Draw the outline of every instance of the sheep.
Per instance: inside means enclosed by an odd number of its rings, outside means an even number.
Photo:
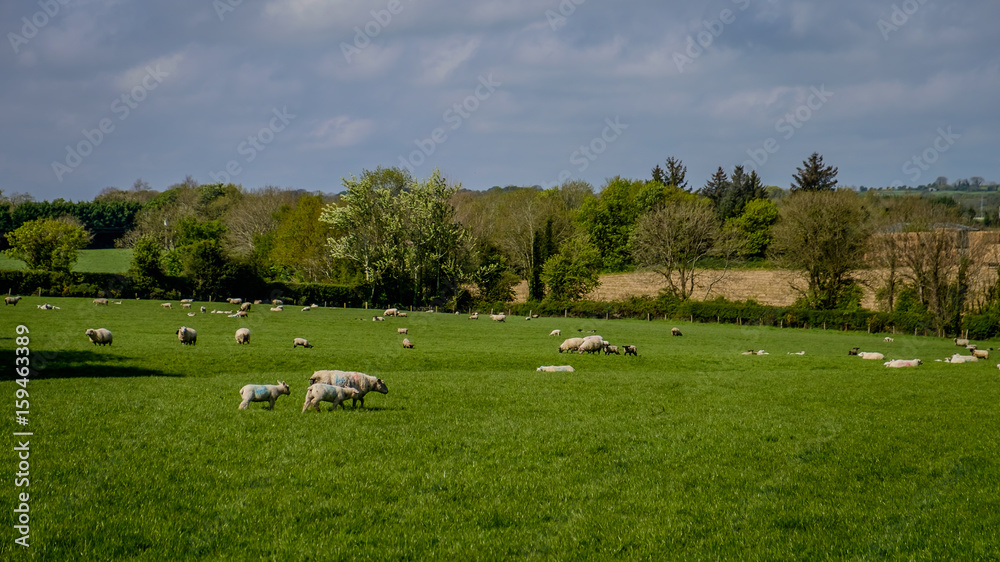
[[[898,359],[896,360],[888,361],[884,363],[884,366],[892,368],[913,367],[919,366],[923,362],[919,359],[912,359],[908,360]]]
[[[603,339],[599,336],[587,336],[578,348],[578,353],[582,354],[585,352],[591,353],[600,352],[604,347]]]
[[[620,355],[619,350],[619,346],[611,345],[609,345],[605,347],[605,355],[611,354],[615,354]]]
[[[262,300],[258,299],[256,300],[254,300],[253,303],[254,305],[258,305],[262,304]]]
[[[161,306],[162,308],[167,309],[172,309],[172,304],[170,303],[162,303]]]
[[[883,341],[886,343],[890,343],[894,342],[894,339],[892,337],[886,336]]]
[[[769,355],[769,353],[762,349],[756,352],[756,355]]]
[[[568,365],[561,365],[557,366],[553,365],[554,366],[541,366],[536,369],[536,371],[547,372],[574,372],[575,370],[572,366]]]
[[[235,333],[235,339],[238,344],[248,344],[250,340],[250,330],[246,328],[239,328]]]
[[[307,339],[301,338],[293,338],[293,349],[299,346],[306,348],[311,348],[313,347]]]
[[[570,338],[565,340],[560,344],[559,349],[559,353],[566,351],[574,351],[578,350],[580,345],[584,342],[584,338]]]
[[[399,312],[397,315],[397,317],[403,318],[407,317],[407,313],[405,312]]]
[[[284,381],[278,381],[278,385],[263,385],[247,384],[240,389],[240,393],[242,400],[238,409],[247,409],[249,402],[269,402],[269,406],[264,408],[273,410],[275,402],[280,395],[286,394],[290,394],[290,388]]]
[[[252,305],[250,302],[245,302],[240,305],[240,311],[242,311],[246,312],[250,310]]]
[[[469,316],[469,319],[474,320],[478,320],[479,314],[478,312],[474,313]]]
[[[119,305],[123,304],[122,303],[122,301],[117,301],[115,302],[114,303],[114,304]]]
[[[279,306],[283,305],[283,301],[279,299],[273,299],[271,303],[274,306]]]
[[[186,314],[188,315],[186,316],[192,317],[196,316],[196,313],[190,312]]]
[[[283,308],[282,306],[278,306],[276,307],[272,307],[271,306],[270,311],[275,312],[280,312],[284,309]]]
[[[208,310],[207,309],[205,306],[201,306],[200,308],[200,312],[203,313],[204,313]]]
[[[529,316],[527,317],[525,317],[526,322],[527,321],[530,321],[531,319],[531,317]]]
[[[976,344],[968,344],[970,345],[966,345],[966,349],[972,351],[978,349],[978,345]]]
[[[184,303],[180,306],[182,306],[182,309],[190,309],[192,305],[189,303]]]
[[[979,349],[971,351],[974,358],[981,359],[989,359],[989,350],[977,350]]]
[[[306,306],[301,309],[301,310],[305,312],[306,311],[310,311],[312,308],[308,306]]]
[[[408,333],[408,329],[406,328],[397,328],[397,333],[400,334],[406,334]]]
[[[85,333],[93,344],[102,346],[106,345],[111,346],[113,338],[112,332],[103,328],[97,329],[87,329]]]
[[[324,401],[333,403],[330,411],[334,411],[339,406],[346,411],[346,407],[343,403],[347,398],[354,399],[358,396],[358,389],[318,383],[309,386],[307,390],[305,402],[302,411],[304,413],[310,408],[314,408],[319,413],[319,402]]]
[[[388,394],[388,388],[382,379],[359,372],[350,372],[338,370],[320,370],[314,372],[309,381],[310,385],[321,383],[337,386],[355,388],[358,392],[358,396],[352,399],[352,407],[359,401],[364,408],[364,396],[372,390],[384,394]]]
[[[757,353],[755,350],[751,349],[741,353],[742,355],[747,356],[752,355],[756,355]]]
[[[859,351],[857,355],[860,358],[868,360],[883,360],[885,356],[881,353],[877,352],[863,352]]]
[[[243,310],[239,310],[241,311],[238,311],[234,314],[229,317],[238,317],[242,318],[248,316],[248,311]]]
[[[373,316],[372,319],[373,322],[384,321],[385,319],[384,317],[380,316]]]
[[[402,341],[402,344],[403,348],[408,349],[412,349],[414,346],[412,342],[410,342],[410,340],[406,338]]]
[[[851,356],[857,356],[860,348],[856,347],[855,347],[850,350],[849,349],[848,355]]]
[[[399,312],[397,308],[389,308],[384,311],[383,316],[389,317],[396,316],[397,316],[398,312]]]
[[[186,303],[190,303],[194,302],[194,299],[192,298],[188,298],[186,299],[181,299],[181,301],[179,302]]]
[[[945,359],[945,362],[952,363],[956,363],[977,362],[978,358],[973,355],[961,355],[956,353],[948,359]]]
[[[682,336],[682,334],[678,327],[673,327],[671,330],[671,335],[674,336]]]
[[[954,341],[956,346],[966,346],[970,343],[969,339],[957,338],[955,338]]]
[[[197,336],[197,332],[193,329],[189,328],[185,326],[183,326],[177,330],[176,334],[180,342],[185,345],[196,345]]]
[[[502,313],[500,314],[490,314],[490,318],[494,321],[497,322],[505,322],[506,315]]]
[[[787,354],[794,355],[801,355],[799,356],[805,355],[805,351],[803,350],[804,351],[794,352],[787,352]]]
[[[229,304],[240,304],[242,303],[242,299],[240,298],[228,298],[226,299]]]
[[[14,305],[16,306],[19,301],[23,297],[17,296],[8,296],[6,297],[5,298],[5,306],[8,305]]]
[[[36,305],[37,308],[43,310],[51,310],[59,308],[57,307],[47,303],[39,305]]]
[[[109,302],[107,298],[97,298],[92,300],[93,304],[98,305],[102,305],[106,306],[110,303]]]
[[[560,336],[561,334],[561,330],[557,329],[550,331],[549,337],[550,336]]]
[[[638,356],[637,354],[637,350],[636,346],[632,345],[625,345],[624,347],[623,345],[624,355],[626,356],[631,355]]]

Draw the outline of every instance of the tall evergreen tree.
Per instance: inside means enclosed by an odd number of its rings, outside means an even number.
[[[721,201],[724,195],[729,188],[730,183],[725,171],[720,166],[703,187],[699,191],[698,193],[712,201],[714,207],[718,209]]]
[[[667,180],[664,172],[662,168],[658,164],[651,170],[652,181],[665,185]]]
[[[814,152],[808,159],[803,162],[803,167],[797,167],[797,173],[793,175],[793,180],[791,186],[791,192],[802,191],[832,191],[837,184],[836,176],[838,172],[837,168],[829,165],[824,166],[823,158],[818,153]]]
[[[680,189],[689,191],[686,176],[687,169],[680,160],[673,157],[668,157],[666,164],[667,168],[666,173],[666,180],[665,185],[672,185]]]

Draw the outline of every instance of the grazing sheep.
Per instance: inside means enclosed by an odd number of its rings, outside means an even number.
[[[913,367],[919,366],[923,362],[919,359],[912,359],[908,360],[898,359],[896,360],[888,361],[884,363],[884,366],[892,368]]]
[[[110,346],[112,344],[113,336],[109,330],[102,328],[97,329],[87,329],[85,334],[89,337],[90,341],[96,345],[106,345]]]
[[[384,311],[383,316],[389,317],[396,316],[397,316],[398,312],[399,312],[397,308],[389,308]]]
[[[180,327],[176,333],[180,342],[186,345],[195,345],[197,338],[197,332],[193,329],[189,328],[185,326]]]
[[[372,390],[384,394],[388,394],[387,386],[382,379],[359,372],[351,372],[336,370],[320,370],[313,373],[309,380],[310,385],[320,383],[356,389],[358,393],[357,397],[352,398],[352,407],[359,401],[364,408],[364,396]]]
[[[549,336],[559,336],[561,335],[561,331],[558,329],[557,329],[550,332]]]
[[[620,355],[619,350],[619,346],[611,345],[609,345],[605,347],[604,352],[605,350],[605,355],[611,354],[615,354]]]
[[[885,356],[881,353],[877,352],[858,352],[858,357],[863,359],[870,360],[883,360]]]
[[[229,304],[240,304],[242,303],[242,299],[240,298],[228,298],[226,299]]]
[[[382,321],[386,320],[385,319],[384,317],[380,316],[373,316],[372,319],[373,322]]]
[[[887,336],[884,338],[884,342],[886,343],[890,343],[894,342],[894,339],[891,337]]]
[[[560,344],[559,349],[560,354],[565,351],[569,352],[578,350],[580,345],[584,342],[584,338],[570,338],[565,340]]]
[[[240,311],[242,311],[246,312],[250,310],[252,305],[253,304],[249,302],[245,302],[240,305]]]
[[[184,303],[180,306],[182,306],[182,309],[190,309],[192,305],[189,303]]]
[[[283,305],[283,301],[279,299],[273,299],[271,303],[274,306],[279,306]]]
[[[491,314],[490,317],[493,321],[498,322],[505,322],[506,315],[501,313],[502,314]]]
[[[239,328],[235,333],[235,339],[238,344],[248,344],[250,340],[250,330],[246,328]]]
[[[536,371],[547,372],[574,372],[575,370],[572,366],[568,365],[562,365],[556,366],[541,366],[536,369]]]
[[[408,349],[412,349],[414,346],[412,342],[406,338],[402,341],[402,344],[403,348]]]
[[[671,330],[671,335],[674,336],[682,336],[682,334],[678,327],[673,327]]]
[[[578,348],[578,353],[583,354],[584,352],[591,353],[599,353],[604,347],[604,340],[599,336],[587,336]]]
[[[14,305],[16,306],[19,301],[23,297],[17,296],[8,296],[6,297],[5,298],[5,306],[8,305]]]
[[[403,318],[407,317],[407,313],[405,312],[399,312],[397,315],[397,317],[399,317]]]
[[[107,298],[95,298],[97,299],[93,299],[93,304],[98,305],[102,305],[106,306],[110,303],[109,302]]]
[[[469,316],[469,319],[476,320],[478,320],[479,314],[478,312],[474,313]]]
[[[248,311],[244,310],[239,310],[241,311],[238,311],[233,315],[230,317],[247,317],[248,315]]]
[[[848,355],[851,356],[857,356],[860,348],[856,347],[855,347],[850,350],[849,349]]]
[[[286,395],[291,393],[289,387],[284,381],[278,381],[278,385],[260,385],[250,384],[243,386],[240,390],[242,401],[239,406],[239,409],[247,409],[249,402],[269,402],[269,406],[264,408],[273,410],[275,402],[280,395]]]
[[[302,412],[306,412],[309,408],[313,408],[319,413],[319,403],[323,401],[331,402],[332,404],[330,411],[334,411],[339,406],[346,411],[346,406],[342,403],[347,399],[353,399],[357,398],[359,391],[354,388],[317,383],[309,386],[307,390],[306,397]]]
[[[282,306],[275,306],[277,307],[272,307],[271,306],[270,311],[275,312],[280,312],[284,309],[283,308]]]
[[[293,343],[293,349],[299,346],[306,348],[311,348],[313,347],[307,339],[301,338],[294,338]]]
[[[204,313],[208,310],[207,309],[205,306],[201,306],[200,309],[201,312]]]
[[[627,346],[623,346],[624,354],[626,356],[630,355],[637,356],[637,350],[636,346],[632,345],[625,345]]]
[[[400,334],[406,334],[408,333],[408,329],[406,328],[397,328],[397,333]]]
[[[172,309],[172,304],[170,303],[162,303],[161,306],[162,308],[167,309]]]
[[[989,359],[989,350],[979,350],[977,349],[972,352],[973,357],[980,359]]]
[[[968,346],[970,343],[969,339],[955,338],[954,341],[957,347],[958,346]]]

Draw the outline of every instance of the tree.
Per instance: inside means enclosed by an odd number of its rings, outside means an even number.
[[[684,200],[661,207],[642,216],[637,222],[631,248],[638,266],[649,268],[662,275],[667,283],[669,292],[681,300],[687,300],[693,293],[697,276],[696,267],[701,260],[713,254],[720,237],[720,232],[714,211],[706,199],[694,200]]]
[[[712,205],[718,210],[722,198],[729,188],[729,180],[721,165],[706,183],[698,192],[701,195],[711,201]]]
[[[133,250],[132,262],[128,274],[132,278],[134,286],[140,291],[148,292],[157,287],[162,280],[164,274],[161,260],[163,253],[163,248],[154,237],[144,236],[137,241]]]
[[[779,207],[780,217],[773,230],[771,249],[775,260],[787,266],[804,270],[808,277],[809,285],[805,295],[811,306],[818,309],[833,309],[846,302],[847,292],[854,282],[850,272],[862,265],[872,227],[868,210],[854,191],[834,191],[797,192],[784,199]]]
[[[729,181],[724,183],[723,192],[718,196],[717,211],[720,220],[726,220],[741,215],[746,205],[752,200],[766,198],[766,191],[756,171],[746,174],[742,166],[736,165]]]
[[[90,234],[71,219],[40,219],[26,222],[5,236],[11,248],[4,251],[7,256],[24,261],[30,269],[60,272],[69,272],[77,258],[77,251],[86,247],[90,240]]]
[[[814,152],[803,162],[803,166],[797,168],[797,173],[792,176],[791,192],[802,191],[832,191],[836,186],[838,169],[832,166],[824,166],[823,158],[818,153]]]
[[[479,257],[479,266],[472,276],[472,280],[476,284],[479,299],[486,302],[511,302],[516,295],[513,289],[520,279],[512,270],[508,260],[499,247],[491,243],[481,241],[477,253]]]
[[[304,195],[291,207],[286,207],[277,212],[278,225],[271,237],[269,259],[276,265],[291,271],[299,278],[311,282],[317,282],[329,279],[333,274],[334,261],[327,248],[327,239],[335,235],[334,229],[327,223],[320,220],[325,204],[323,197],[316,195]]]
[[[741,215],[730,220],[729,224],[736,230],[743,242],[740,253],[747,257],[764,257],[771,240],[771,231],[779,216],[778,206],[766,198],[757,198],[746,204]]]
[[[667,158],[666,165],[666,178],[665,185],[671,185],[682,190],[689,191],[686,179],[687,167],[683,166],[681,161],[671,156]]]
[[[626,270],[632,263],[632,257],[628,249],[633,228],[640,213],[638,195],[646,187],[648,182],[624,179],[620,177],[610,178],[598,197],[587,200],[581,208],[578,217],[579,221],[585,228],[591,241],[601,254],[605,270],[614,272]]]
[[[544,264],[542,278],[548,289],[547,298],[560,302],[578,300],[585,296],[599,285],[599,274],[602,261],[599,252],[590,241],[586,234],[579,234],[570,238],[560,246],[559,253],[548,259]]]

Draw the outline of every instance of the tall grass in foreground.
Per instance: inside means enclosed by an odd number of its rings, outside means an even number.
[[[31,297],[3,310],[1,394],[13,399],[14,325],[30,327],[32,357],[48,363],[31,383],[31,549],[0,542],[0,555],[42,559],[464,559],[987,559],[1000,557],[1000,467],[998,460],[1000,378],[994,362],[958,365],[933,362],[957,349],[947,340],[896,336],[892,344],[870,334],[658,322],[512,318],[503,324],[446,314],[410,313],[410,318],[371,322],[372,311],[333,309],[272,313],[258,306],[246,320],[160,309],[157,302],[124,301],[120,306],[95,307],[86,299],[46,299],[62,309],[39,311]],[[314,369],[356,369],[385,379],[391,393],[367,395],[365,409],[301,414],[307,379]],[[593,329],[615,344],[637,344],[640,357],[558,355],[560,340]],[[274,411],[237,409],[242,384],[287,381],[293,394],[279,398]],[[922,358],[921,368],[892,370],[845,354],[853,346],[884,352],[888,358]],[[94,347],[82,333],[89,327],[106,327],[116,334],[113,347]],[[199,331],[197,346],[182,346],[173,333],[182,323]],[[4,494],[13,494],[14,459],[9,452],[2,464]],[[572,363],[575,373],[540,373],[536,366]],[[238,346],[232,336],[239,326],[252,329],[251,345]],[[396,327],[407,327],[416,349],[402,350]],[[292,337],[307,337],[315,349],[291,349]],[[748,348],[769,350],[768,356],[740,356]],[[14,514],[6,508],[0,522],[11,530]],[[668,336],[675,324],[685,336]],[[564,337],[546,336],[557,327]]]

